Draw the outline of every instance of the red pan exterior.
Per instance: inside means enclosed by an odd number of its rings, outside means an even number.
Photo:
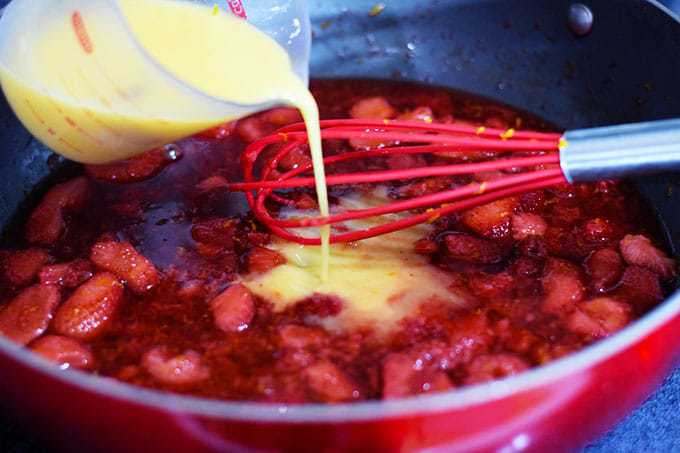
[[[66,452],[179,452],[262,451],[272,452],[415,451],[427,448],[443,452],[466,451],[552,451],[570,451],[597,437],[649,395],[677,362],[678,350],[667,346],[675,341],[680,330],[680,315],[676,315],[663,324],[614,354],[555,379],[549,377],[536,385],[523,385],[521,389],[502,398],[474,403],[432,413],[424,408],[394,417],[381,417],[380,405],[376,405],[375,417],[356,421],[311,421],[290,423],[285,410],[278,421],[256,422],[248,411],[251,405],[243,404],[243,421],[233,414],[228,418],[217,416],[197,416],[89,391],[36,370],[5,355],[0,355],[0,395],[5,403],[15,408],[17,417],[56,448]]]

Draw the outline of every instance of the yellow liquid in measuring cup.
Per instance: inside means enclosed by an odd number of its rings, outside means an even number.
[[[216,12],[207,6],[167,0],[118,0],[124,17],[113,17],[108,2],[96,0],[76,0],[70,17],[33,31],[30,60],[24,64],[21,78],[6,70],[0,70],[0,77],[6,97],[21,120],[33,134],[51,148],[74,160],[86,163],[104,163],[132,156],[154,147],[188,136],[248,112],[226,111],[214,98],[243,105],[271,105],[285,103],[297,107],[302,113],[308,129],[321,216],[329,214],[321,145],[318,110],[314,99],[302,82],[294,73],[287,53],[273,40],[245,21],[225,12]],[[329,227],[321,228],[323,261],[321,267],[322,281],[328,273]],[[188,86],[181,84],[153,65],[159,65]],[[138,44],[154,59],[155,63],[142,57]],[[137,42],[130,40],[127,26],[134,34]]]

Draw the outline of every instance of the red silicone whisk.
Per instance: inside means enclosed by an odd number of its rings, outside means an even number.
[[[362,171],[354,173],[330,174],[327,178],[327,186],[375,183],[437,176],[470,175],[475,173],[513,169],[513,173],[492,181],[472,183],[434,193],[425,194],[375,207],[348,210],[325,217],[311,217],[282,219],[273,215],[268,206],[270,201],[283,205],[292,205],[293,201],[285,196],[296,189],[314,186],[314,178],[310,175],[311,163],[283,173],[278,172],[279,162],[295,149],[306,145],[307,137],[304,124],[293,124],[251,144],[244,152],[241,160],[245,182],[230,184],[230,190],[244,191],[254,215],[275,234],[285,239],[303,244],[318,245],[321,239],[305,237],[295,233],[294,229],[339,224],[347,221],[407,212],[409,215],[362,229],[347,231],[334,231],[331,236],[331,243],[355,241],[392,232],[434,220],[445,215],[491,202],[498,199],[569,182],[599,179],[677,167],[680,162],[680,119],[573,131],[564,134],[528,131],[504,130],[457,124],[442,124],[410,121],[370,120],[349,120],[321,121],[323,140],[368,140],[385,144],[380,147],[363,151],[350,151],[324,158],[325,165],[400,154],[465,153],[472,151],[495,152],[499,157],[485,161],[392,170]],[[263,151],[273,144],[280,145],[274,155],[266,161],[256,178],[255,167]]]

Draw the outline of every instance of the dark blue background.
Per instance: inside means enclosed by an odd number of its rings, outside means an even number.
[[[603,452],[667,452],[680,451],[680,367],[666,381],[663,386],[638,409],[615,427],[601,439],[586,448],[584,452],[590,453]],[[50,448],[34,439],[30,431],[13,424],[13,414],[3,411],[0,407],[0,453],[50,453]],[[662,2],[680,13],[680,0],[667,0]],[[8,0],[0,0],[0,5],[7,4]],[[584,425],[589,420],[583,420]],[[591,416],[597,417],[598,413]]]

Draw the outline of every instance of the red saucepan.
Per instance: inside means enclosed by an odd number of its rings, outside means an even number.
[[[504,380],[426,396],[391,401],[330,405],[269,405],[200,399],[147,390],[73,371],[63,372],[0,338],[0,395],[4,406],[10,407],[18,420],[64,451],[152,452],[285,451],[563,451],[573,449],[597,437],[648,396],[674,366],[680,350],[680,295],[674,294],[657,308],[612,337],[552,363]],[[315,34],[312,71],[314,77],[372,77],[413,80],[457,88],[502,101],[537,114],[566,129],[680,116],[680,95],[678,91],[680,28],[676,18],[654,2],[597,0],[586,2],[595,19],[591,25],[582,13],[570,16],[570,2],[525,0],[505,1],[434,0],[426,2],[390,1],[378,15],[372,1],[311,1]],[[0,158],[0,223],[6,226],[27,194],[59,163],[26,134],[4,102],[1,107],[0,140],[4,148]],[[678,178],[638,180],[640,189],[654,205],[673,245],[680,239],[680,191],[669,190]]]

